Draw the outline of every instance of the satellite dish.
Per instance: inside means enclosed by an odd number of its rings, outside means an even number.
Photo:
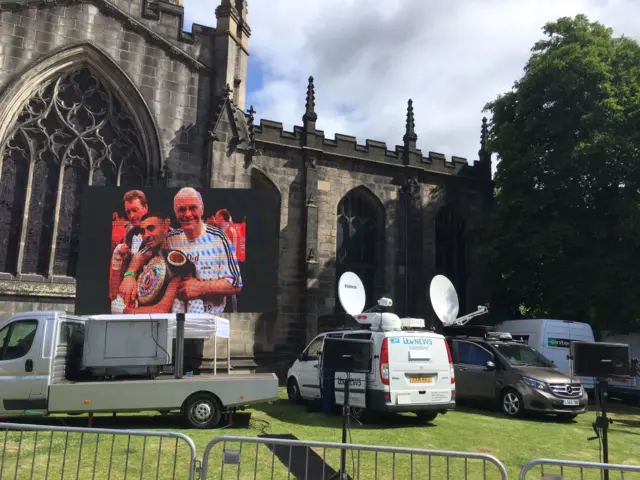
[[[343,308],[349,315],[354,316],[359,315],[364,309],[366,301],[366,293],[362,282],[358,276],[352,272],[345,272],[340,276],[338,283],[338,294],[339,300]]]
[[[447,326],[452,325],[458,316],[459,310],[459,300],[454,286],[448,278],[442,275],[436,275],[432,280],[430,286],[430,297],[432,305],[436,314],[441,321],[443,325]]]

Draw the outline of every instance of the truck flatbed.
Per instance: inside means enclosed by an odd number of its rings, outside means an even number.
[[[218,375],[208,374],[183,377],[179,379],[171,376],[161,376],[154,379],[129,379],[106,381],[80,381],[74,382],[66,381],[50,385],[48,395],[48,411],[52,413],[65,413],[126,411],[130,412],[160,410],[170,410],[182,408],[186,398],[201,392],[215,395],[219,402],[226,407],[242,406],[265,400],[265,392],[268,398],[276,398],[278,394],[277,376],[272,373],[257,373],[255,374],[228,374]]]
[[[185,322],[190,321],[189,332],[197,338],[229,338],[229,321],[209,314],[176,314],[173,328],[167,315],[131,315],[85,318],[58,311],[37,311],[17,314],[0,324],[0,334],[4,339],[4,351],[11,347],[9,359],[3,362],[3,373],[0,377],[0,417],[32,416],[110,412],[180,411],[188,427],[202,429],[215,428],[224,413],[249,405],[278,398],[278,377],[272,373],[250,374],[161,375],[152,379],[165,365],[173,365],[174,372],[184,372],[184,358]],[[172,347],[173,331],[175,329],[175,354],[168,354]],[[229,342],[227,342],[227,365],[229,365]]]

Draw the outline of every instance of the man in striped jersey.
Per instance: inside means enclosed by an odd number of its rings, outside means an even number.
[[[242,279],[235,252],[235,248],[221,229],[215,226],[207,225],[204,221],[204,206],[200,192],[190,187],[184,187],[174,196],[174,212],[181,227],[167,234],[167,244],[170,249],[181,250],[196,267],[196,277],[185,279],[178,290],[178,298],[174,301],[172,312],[203,313],[221,313],[225,310],[227,296],[237,295],[242,290]]]

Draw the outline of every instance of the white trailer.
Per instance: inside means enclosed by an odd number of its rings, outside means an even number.
[[[183,376],[184,338],[229,338],[228,320],[206,314],[168,315],[104,315],[93,317],[80,317],[63,312],[41,311],[18,314],[0,323],[0,417],[23,416],[45,416],[51,414],[74,414],[106,412],[180,411],[188,427],[204,429],[217,426],[223,412],[274,399],[278,393],[278,379],[274,373],[254,374],[211,374]],[[174,337],[176,342],[174,375],[167,375],[162,372],[173,361],[172,346]]]
[[[619,377],[613,377],[609,379],[609,390],[611,396],[621,396],[636,402],[640,401],[640,381],[638,377],[630,376],[621,376]],[[631,359],[636,359],[640,358],[640,333],[618,334],[611,332],[602,332],[602,341],[605,342],[628,344]]]

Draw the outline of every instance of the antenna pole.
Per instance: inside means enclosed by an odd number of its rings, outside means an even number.
[[[608,428],[610,420],[607,416],[607,404],[608,390],[607,392],[608,383],[607,379],[598,379],[596,386],[596,396],[600,405],[600,416],[596,417],[596,420],[593,425],[595,429],[600,429],[601,433],[602,447],[603,463],[608,464],[609,462]],[[609,480],[609,470],[605,469],[603,472],[603,480]]]
[[[487,306],[480,305],[476,311],[455,319],[451,325],[452,326],[462,326],[468,323],[472,319],[478,316],[486,314],[488,310]]]
[[[343,426],[342,433],[342,441],[343,447],[341,451],[341,465],[340,469],[341,475],[341,479],[345,480],[347,479],[346,466],[346,448],[345,448],[347,441],[347,432],[348,428],[350,411],[349,402],[350,380],[350,372],[346,372],[346,379],[344,401]]]
[[[346,455],[347,433],[349,426],[349,418],[350,414],[349,403],[350,379],[350,373],[347,368],[346,379],[343,402],[343,416],[342,439],[342,444],[340,460],[340,470],[331,476],[329,480],[350,480],[350,478],[346,471]]]
[[[185,323],[186,317],[184,313],[177,313],[176,316],[176,357],[174,361],[174,376],[179,379],[183,378],[184,364],[184,351]]]

